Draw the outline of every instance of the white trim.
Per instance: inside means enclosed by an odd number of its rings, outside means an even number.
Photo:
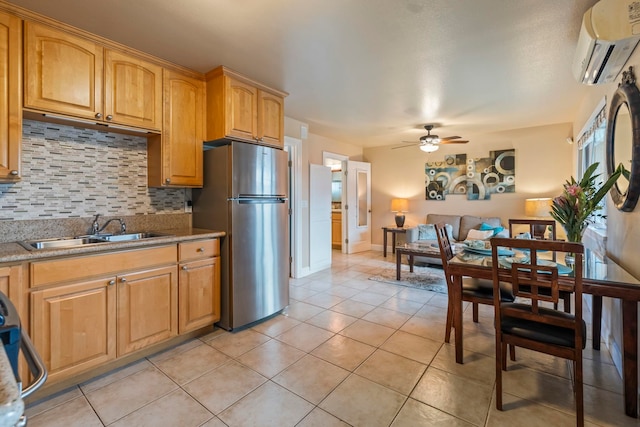
[[[326,161],[328,159],[332,159],[336,160],[345,161],[349,160],[349,157],[345,155],[324,151],[322,152],[323,158],[323,165],[327,166]]]
[[[285,147],[289,148],[290,152],[291,166],[291,182],[292,194],[289,195],[290,207],[292,210],[291,218],[292,222],[291,228],[292,232],[291,241],[292,246],[290,251],[292,259],[291,272],[292,277],[297,278],[305,276],[302,264],[302,216],[300,207],[301,195],[302,171],[302,140],[286,136],[284,137]]]
[[[583,127],[573,140],[578,142],[582,137],[591,127],[596,117],[600,112],[602,110],[606,107],[606,96],[604,96],[599,102],[596,106],[588,119],[584,123]]]

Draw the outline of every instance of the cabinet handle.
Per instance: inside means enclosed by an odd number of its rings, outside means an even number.
[[[107,120],[109,121],[113,119],[113,116],[111,115],[107,115],[106,117],[106,121]]]
[[[11,170],[10,173],[11,175],[16,176],[18,175],[18,171],[16,170]]]
[[[204,247],[201,247],[197,249],[197,252],[203,252],[205,251]]]
[[[115,285],[116,281],[115,283],[115,280],[110,280],[108,283],[109,286]]]
[[[186,271],[187,269],[188,271],[188,267],[185,265],[186,266],[182,266],[182,270]]]
[[[171,182],[171,179],[170,178],[166,178],[165,182],[167,183],[167,184]]]
[[[124,277],[123,277],[119,280],[123,283],[127,281],[128,280]]]
[[[95,116],[96,119],[100,119],[102,118],[102,114],[100,113],[96,113]]]

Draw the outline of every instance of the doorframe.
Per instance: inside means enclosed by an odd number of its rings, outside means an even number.
[[[300,207],[301,195],[302,171],[302,140],[285,135],[284,140],[285,149],[288,153],[288,157],[291,164],[289,171],[289,176],[291,192],[289,195],[289,206],[291,210],[290,237],[291,277],[298,278],[304,276],[302,265],[302,215]]]
[[[347,234],[347,222],[344,208],[346,205],[346,177],[345,173],[346,169],[346,164],[349,160],[349,156],[331,152],[325,151],[322,152],[323,160],[323,165],[329,166],[327,160],[337,160],[341,162],[342,178],[342,187],[343,189],[341,197],[342,198],[341,203],[342,218],[341,227],[342,228],[341,233],[342,240],[341,245],[341,253],[347,253],[347,246],[345,242]]]

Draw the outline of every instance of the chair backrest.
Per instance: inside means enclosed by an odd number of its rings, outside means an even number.
[[[584,249],[582,244],[569,242],[545,240],[502,238],[492,238],[492,264],[494,287],[494,300],[496,315],[496,328],[500,328],[501,314],[576,330],[576,344],[582,348],[582,285],[583,257]],[[562,276],[558,274],[558,265],[541,258],[555,252],[562,253],[572,253],[575,257],[575,267],[572,273],[566,276],[563,290],[570,290],[574,296],[574,306],[575,310],[573,318],[551,314],[549,310],[540,311],[542,302],[558,303],[559,297],[559,280]],[[531,309],[529,311],[504,307],[500,303],[500,281],[512,283],[514,296],[530,300]],[[528,263],[523,256],[522,261],[498,256],[498,250],[502,247],[528,250]],[[552,309],[545,305],[545,309]],[[515,261],[510,263],[506,261]]]
[[[452,281],[451,277],[449,273],[449,260],[454,257],[453,249],[452,249],[448,234],[445,227],[445,223],[439,223],[434,225],[437,237],[443,268],[447,282],[449,287],[452,285],[451,281]]]
[[[544,239],[545,230],[549,229],[550,231],[549,240],[556,240],[557,237],[556,232],[556,224],[555,220],[525,219],[508,219],[509,229],[509,236],[513,238],[514,237],[513,231],[514,225],[527,225],[532,238],[539,239]]]

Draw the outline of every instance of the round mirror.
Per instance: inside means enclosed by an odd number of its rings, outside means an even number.
[[[632,128],[628,105],[624,102],[618,109],[615,120],[615,127],[613,136],[614,140],[614,153],[613,157],[615,166],[622,163],[626,170],[631,170],[632,138]],[[616,182],[616,186],[619,193],[624,196],[627,192],[629,185],[629,181],[627,176],[621,175]]]
[[[626,170],[611,189],[611,196],[617,208],[622,211],[633,211],[640,195],[640,92],[636,86],[631,66],[628,71],[623,72],[623,78],[612,99],[607,120],[606,141],[607,169],[610,176],[621,162]]]

